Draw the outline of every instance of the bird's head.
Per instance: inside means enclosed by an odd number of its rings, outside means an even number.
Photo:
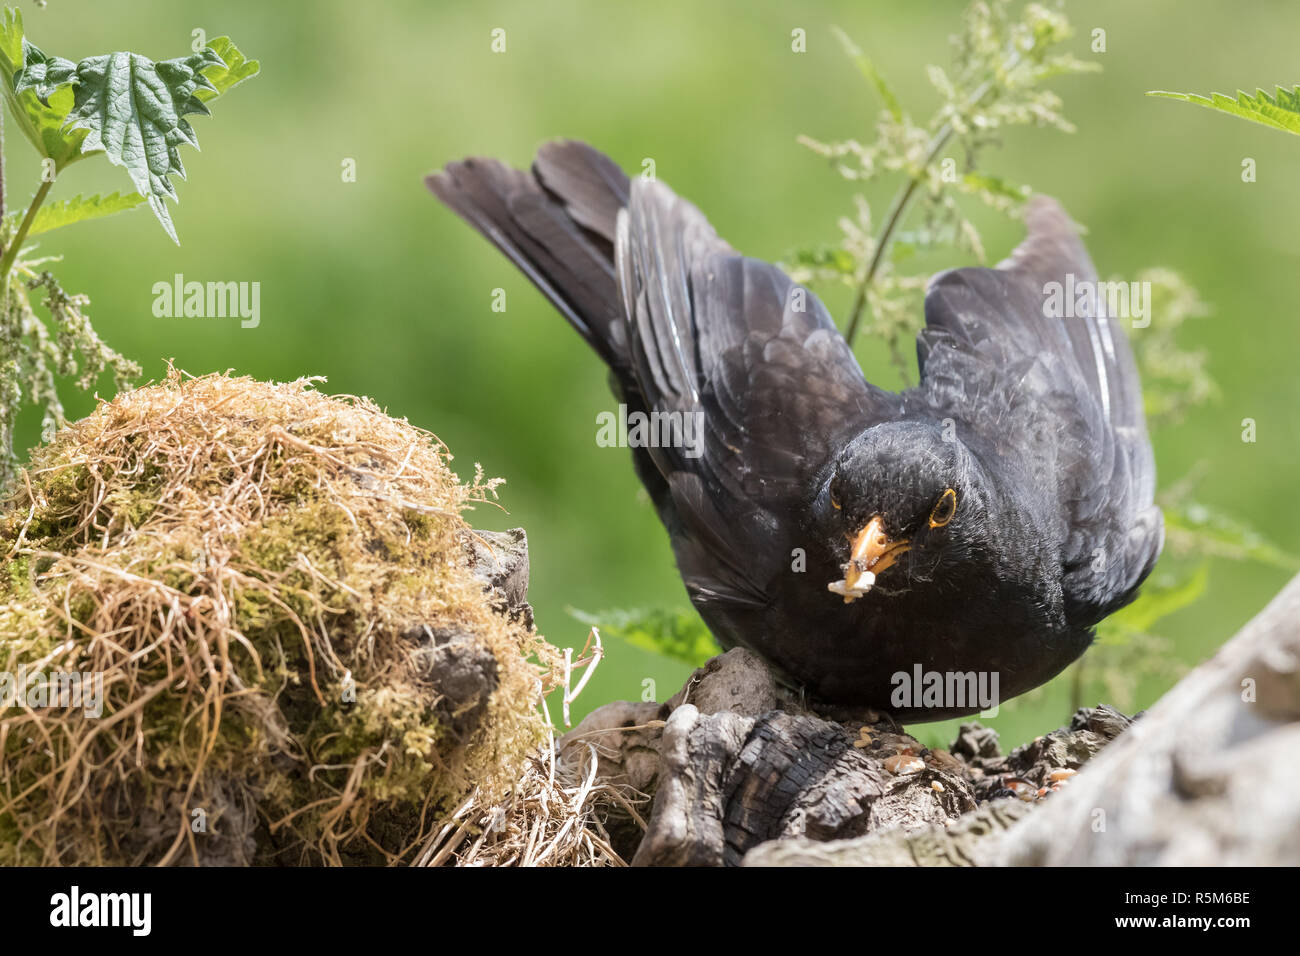
[[[980,538],[986,512],[980,470],[967,448],[939,425],[910,421],[881,424],[862,432],[845,447],[825,477],[816,510],[844,577],[827,583],[828,589],[850,603],[879,585],[885,591],[903,590],[940,572],[941,566],[968,557]]]

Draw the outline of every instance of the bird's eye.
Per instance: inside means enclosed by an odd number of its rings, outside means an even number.
[[[829,488],[830,500],[833,507],[837,510],[841,510],[842,507],[840,499],[840,484],[838,476],[831,481]]]
[[[929,527],[934,528],[943,527],[949,523],[955,514],[957,503],[956,492],[951,488],[947,488],[931,511],[929,518]]]

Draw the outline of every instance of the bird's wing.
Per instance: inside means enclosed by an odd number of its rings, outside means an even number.
[[[627,209],[619,216],[616,258],[638,388],[652,411],[696,415],[703,426],[703,442],[695,449],[677,447],[650,449],[651,459],[667,480],[678,520],[690,534],[676,536],[682,573],[696,601],[716,599],[764,603],[766,585],[790,563],[791,517],[806,508],[813,478],[850,436],[871,424],[898,414],[900,397],[870,385],[821,302],[774,266],[739,254],[718,237],[703,215],[661,183],[635,180]]]
[[[1064,294],[1070,275],[1076,290],[1096,281],[1096,272],[1070,220],[1055,200],[1036,196],[1025,213],[1029,237],[997,268],[960,268],[934,277],[925,297],[926,326],[917,339],[923,383],[907,399],[953,421],[967,440],[1016,465],[1045,498],[1059,502],[1066,610],[1079,623],[1093,623],[1128,600],[1155,562],[1163,542],[1163,519],[1153,503],[1155,468],[1144,420],[1139,378],[1120,318],[1108,316],[1101,296],[1074,302],[1074,317],[1048,317],[1045,304],[1055,282]]]

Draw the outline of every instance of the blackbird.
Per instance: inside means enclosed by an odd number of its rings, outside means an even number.
[[[434,194],[503,252],[565,317],[609,367],[614,391],[631,413],[680,413],[698,423],[697,442],[644,443],[633,451],[635,467],[665,525],[690,599],[723,647],[746,646],[763,657],[786,682],[829,704],[871,707],[915,722],[964,715],[990,706],[971,681],[979,677],[1002,701],[1044,683],[1085,652],[1100,619],[1132,600],[1164,544],[1162,515],[1153,503],[1154,467],[1134,360],[1120,324],[1106,314],[1104,297],[1080,294],[1058,318],[1047,307],[1052,289],[1096,290],[1096,272],[1071,222],[1056,201],[1038,196],[1026,206],[1027,239],[997,268],[959,268],[934,276],[925,295],[925,328],[918,334],[919,386],[896,393],[871,385],[821,301],[775,267],[732,250],[697,209],[659,181],[627,177],[609,157],[578,141],[558,141],[542,146],[528,172],[483,157],[454,162],[426,179]]]

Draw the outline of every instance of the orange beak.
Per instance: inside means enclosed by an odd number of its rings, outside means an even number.
[[[866,594],[874,586],[877,576],[896,562],[900,556],[910,548],[910,542],[906,539],[895,541],[885,533],[882,517],[876,515],[861,529],[853,540],[850,559],[842,568],[845,573],[844,580],[829,583],[828,589],[844,598],[845,603],[849,603]]]

